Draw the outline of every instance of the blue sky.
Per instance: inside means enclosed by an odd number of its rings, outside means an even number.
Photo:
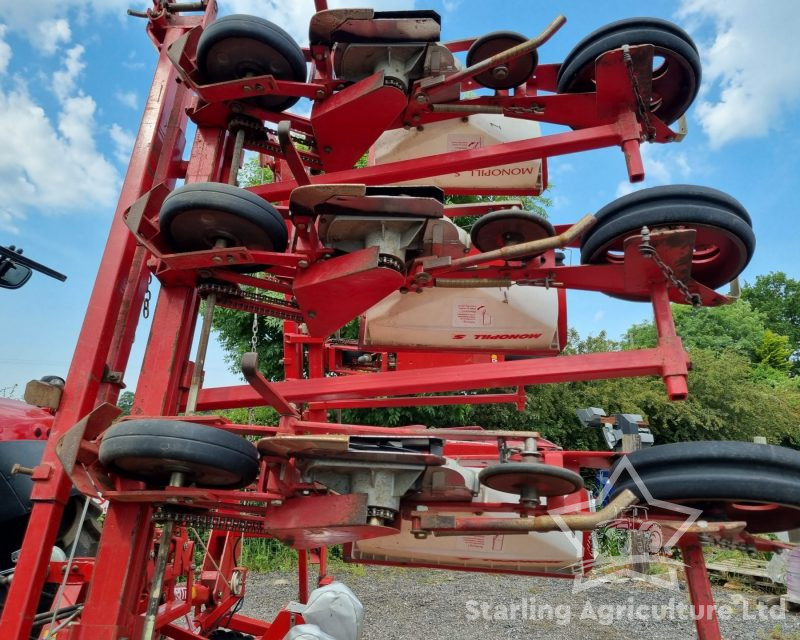
[[[144,32],[144,21],[124,16],[136,0],[0,0],[0,244],[22,246],[28,256],[69,275],[65,284],[37,274],[22,290],[0,292],[0,390],[9,388],[45,374],[66,375],[102,251],[155,62],[155,53]],[[608,22],[641,14],[669,19],[683,26],[694,38],[701,52],[704,78],[700,94],[688,114],[690,134],[681,144],[645,146],[646,186],[687,182],[716,187],[737,197],[751,212],[758,243],[755,257],[744,275],[747,280],[776,269],[800,278],[798,188],[800,133],[800,47],[796,40],[800,4],[794,0],[774,0],[763,5],[741,0],[681,0],[676,2],[564,1],[547,2],[448,0],[423,3],[404,0],[381,0],[371,4],[381,9],[432,8],[442,13],[443,40],[482,35],[493,30],[515,30],[529,36],[539,32],[559,11],[569,21],[540,52],[541,63],[560,62],[579,39]],[[618,148],[550,159],[554,223],[570,222],[632,189],[626,182],[623,158]],[[647,305],[615,301],[600,294],[569,295],[570,324],[584,334],[605,330],[616,336],[632,323],[650,317]],[[303,44],[313,0],[220,0],[221,14],[240,12],[260,15],[284,27]],[[211,348],[205,381],[210,387],[235,382],[217,346]],[[141,323],[126,379],[133,387],[150,326]]]

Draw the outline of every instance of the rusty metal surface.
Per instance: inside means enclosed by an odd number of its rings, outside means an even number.
[[[105,403],[96,408],[73,426],[60,437],[56,445],[56,454],[67,474],[71,474],[74,468],[82,442],[94,440],[99,434],[105,430],[122,411],[119,407]]]
[[[300,417],[297,409],[287,401],[281,393],[275,389],[274,385],[263,376],[258,367],[258,354],[254,352],[247,352],[242,357],[241,366],[242,372],[246,380],[268,405],[276,409],[280,415]]]
[[[526,534],[531,532],[566,531],[591,531],[604,522],[612,520],[638,501],[633,492],[625,489],[602,509],[593,513],[566,513],[562,515],[541,515],[525,518],[502,518],[462,517],[447,515],[432,515],[425,512],[416,512],[411,515],[420,516],[420,529],[433,532],[437,536],[463,535],[467,533],[476,535],[509,534]]]
[[[23,397],[25,402],[31,405],[56,410],[60,403],[63,390],[61,387],[38,380],[31,380],[26,385]]]

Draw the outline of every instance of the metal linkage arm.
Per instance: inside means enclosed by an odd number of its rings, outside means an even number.
[[[613,520],[629,507],[637,503],[638,499],[632,491],[626,489],[617,496],[605,507],[597,512],[557,515],[543,515],[530,518],[506,518],[460,517],[449,515],[430,514],[425,512],[411,514],[420,517],[420,529],[433,532],[435,536],[473,535],[478,534],[491,535],[496,533],[511,534],[526,534],[533,531],[537,532],[560,531],[589,531],[595,529],[602,523]]]

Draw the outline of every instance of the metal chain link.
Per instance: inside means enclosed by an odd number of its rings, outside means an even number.
[[[258,331],[259,327],[258,322],[258,314],[253,314],[252,328],[251,335],[251,351],[256,352],[258,344]]]
[[[640,117],[644,125],[646,133],[646,138],[649,142],[654,139],[656,135],[656,131],[650,120],[650,111],[649,106],[644,103],[637,77],[634,70],[632,57],[629,50],[629,45],[623,45],[623,60],[627,68],[636,99],[638,111]]]
[[[641,230],[642,242],[639,246],[640,253],[646,258],[652,259],[662,272],[664,276],[671,285],[676,288],[683,294],[685,301],[695,309],[702,306],[702,300],[699,294],[691,292],[687,284],[677,277],[671,267],[662,260],[657,251],[649,242],[650,236],[650,230],[645,226]]]
[[[202,297],[214,292],[217,296],[217,304],[230,308],[252,313],[294,321],[303,322],[303,317],[296,302],[283,300],[250,291],[243,290],[235,286],[210,283],[200,283],[196,289]],[[266,303],[282,309],[266,309],[255,304],[248,303],[248,301]]]
[[[250,346],[252,352],[257,353],[258,343],[258,331],[259,329],[258,314],[254,313],[253,314],[252,328]],[[255,408],[251,406],[248,409],[248,423],[252,425],[255,421]]]
[[[150,286],[152,282],[152,274],[148,275],[147,288],[144,297],[142,310],[142,314],[144,319],[148,319],[150,315],[150,305],[152,297],[152,293],[150,289]]]
[[[252,532],[257,533],[263,532],[263,525],[258,521],[237,519],[233,516],[220,516],[208,512],[200,513],[177,512],[161,507],[153,514],[153,523],[162,524],[168,521],[172,521],[179,526],[189,527],[210,528],[232,531]]]
[[[229,128],[243,128],[246,132],[246,144],[268,154],[280,156],[282,152],[279,144],[271,142],[268,137],[270,135],[276,135],[276,132],[264,126],[261,122],[254,119],[242,116],[238,116],[231,119],[229,123]],[[313,168],[322,168],[322,160],[317,156],[302,150],[298,150],[299,155],[304,162]],[[307,140],[302,144],[310,144]]]

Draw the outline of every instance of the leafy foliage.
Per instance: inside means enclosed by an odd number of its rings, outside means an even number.
[[[767,328],[776,334],[786,336],[789,340],[789,344],[793,353],[792,357],[794,373],[800,373],[800,281],[789,277],[784,272],[773,272],[766,275],[757,276],[753,284],[746,284],[742,290],[742,298],[750,303],[752,307],[760,312],[765,316]]]

